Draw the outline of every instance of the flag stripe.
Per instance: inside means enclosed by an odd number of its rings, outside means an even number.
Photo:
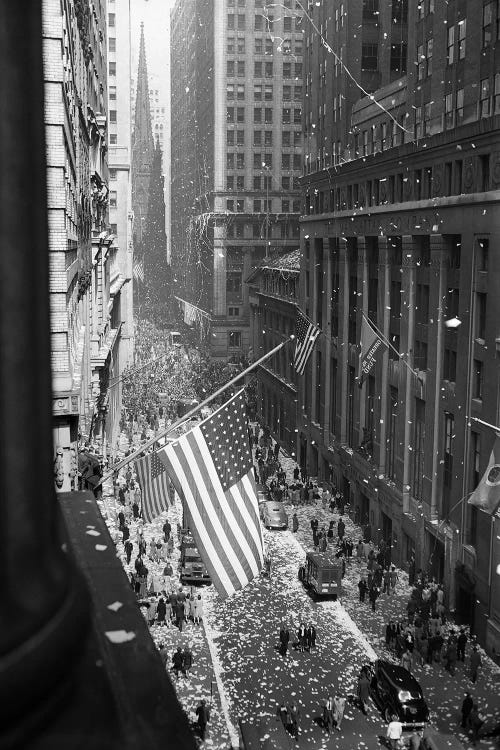
[[[217,519],[225,525],[220,527],[225,534],[235,553],[237,562],[241,564],[244,574],[244,582],[255,575],[257,571],[252,572],[250,561],[254,559],[255,551],[251,551],[247,541],[243,534],[243,528],[241,522],[241,515],[235,506],[234,502],[230,503],[228,497],[222,487],[204,438],[200,430],[195,428],[188,437],[193,449],[193,456],[202,461],[198,464],[204,485],[209,489]],[[197,449],[199,453],[199,458],[196,453]],[[240,517],[236,518],[236,512]]]
[[[198,550],[204,549],[212,565],[207,565],[214,584],[219,592],[224,591],[227,595],[233,592],[234,588],[227,573],[223,558],[219,554],[219,550],[215,548],[210,537],[208,529],[205,525],[198,508],[198,503],[191,489],[192,486],[196,491],[196,485],[189,483],[180,464],[175,450],[171,445],[169,450],[162,449],[163,459],[172,477],[177,477],[178,483],[177,491],[184,497],[197,534]]]
[[[320,329],[312,324],[310,324],[307,331],[304,342],[301,344],[297,344],[295,355],[295,360],[294,364],[296,370],[299,375],[302,375],[310,355],[314,347],[317,338],[320,332]]]
[[[261,571],[263,564],[263,546],[252,460],[245,421],[243,391],[240,391],[212,415],[175,441],[163,447],[158,454],[178,491],[184,499],[186,515],[200,554],[220,595],[226,596],[242,588]]]
[[[148,454],[144,458],[136,460],[136,469],[142,493],[142,515],[145,523],[149,523],[169,507],[168,499],[169,479],[167,472],[163,471],[157,476],[153,478],[151,464],[153,454]]]

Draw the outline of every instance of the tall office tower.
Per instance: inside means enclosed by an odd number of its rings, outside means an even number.
[[[130,39],[130,0],[108,0],[108,103],[109,121],[108,136],[109,194],[109,210],[110,232],[116,236],[111,245],[111,262],[110,289],[114,298],[113,313],[116,319],[113,327],[120,330],[109,400],[109,410],[115,413],[120,411],[122,386],[120,376],[126,366],[133,361],[134,339],[133,310],[133,287],[132,283],[133,267],[131,174],[131,109],[130,86],[131,58]],[[108,437],[114,447],[118,436],[119,420],[114,419],[110,422],[116,427]]]
[[[143,24],[141,24],[141,31],[135,106],[134,127],[132,137],[132,198],[134,251],[139,259],[143,252],[141,247],[147,216],[149,187],[154,148],[154,141],[152,131],[149,87]]]
[[[500,186],[500,65],[495,52],[499,40],[500,15],[493,3],[471,0],[462,3],[414,2],[371,2],[345,5],[344,27],[357,29],[362,52],[357,69],[348,57],[338,76],[359,82],[359,98],[341,118],[348,117],[350,133],[335,153],[343,155],[331,167],[313,150],[303,182],[306,210],[302,223],[301,303],[324,331],[304,376],[300,396],[298,451],[301,463],[309,465],[309,474],[328,479],[342,490],[366,536],[390,544],[393,562],[420,567],[444,584],[447,603],[492,652],[500,649],[499,517],[467,503],[487,467],[496,437],[490,426],[499,423],[498,338],[500,259],[493,249],[500,240],[500,219],[495,207]],[[328,89],[313,80],[325,46],[315,34],[310,35],[305,78],[317,91],[306,100],[306,122],[317,122],[317,112],[330,104]],[[394,79],[399,41],[366,50],[365,30],[379,39],[390,31],[383,23],[388,4],[395,26],[408,24],[407,75]],[[358,372],[362,324],[381,343],[376,363],[358,388]],[[380,87],[364,96],[366,67],[379,73]],[[341,3],[315,3],[312,12],[318,26],[324,5],[336,12]],[[330,58],[337,49],[332,38]]]
[[[389,2],[374,0],[353,3],[323,0],[319,2],[308,2],[307,16],[304,20],[305,66],[304,160],[306,173],[315,173],[329,167],[333,167],[349,159],[352,106],[364,95],[386,86],[406,73],[408,28],[407,21],[407,8],[409,0],[396,0]]]
[[[248,291],[244,283],[252,268],[266,257],[298,247],[300,205],[298,180],[302,167],[302,12],[300,3],[288,0],[279,6],[258,0],[206,0],[200,3],[177,1],[171,14],[171,89],[171,201],[171,257],[185,322],[196,326],[207,337],[212,355],[221,359],[247,355],[250,346]]]
[[[83,3],[77,11],[75,2],[63,4],[43,0],[43,32],[47,169],[53,394],[54,442],[59,450],[56,456],[56,485],[58,490],[74,489],[76,449],[79,435],[104,444],[112,414],[108,410],[108,384],[115,352],[116,332],[113,314],[113,298],[109,288],[110,246],[113,240],[108,228],[107,105],[106,33],[105,2],[96,2],[93,14]]]

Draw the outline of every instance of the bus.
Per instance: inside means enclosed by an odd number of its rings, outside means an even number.
[[[342,562],[331,552],[322,552],[307,552],[305,564],[299,568],[299,578],[312,595],[313,599],[320,596],[326,596],[333,595],[340,599],[342,594]]]

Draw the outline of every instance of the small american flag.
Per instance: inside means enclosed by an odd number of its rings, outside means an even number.
[[[263,546],[251,452],[248,439],[243,391],[240,391],[209,417],[175,441],[163,447],[158,453],[178,493],[183,497],[191,531],[194,537],[201,557],[219,594],[225,597],[242,588],[263,570]]]
[[[294,358],[294,367],[299,376],[304,373],[307,362],[315,344],[317,338],[322,331],[317,325],[312,323],[300,310],[297,310],[296,325],[296,346]]]
[[[136,467],[138,478],[142,493],[142,515],[144,522],[149,523],[155,518],[168,508],[169,504],[168,500],[169,496],[169,477],[162,462],[158,457],[157,453],[153,452],[136,461]]]

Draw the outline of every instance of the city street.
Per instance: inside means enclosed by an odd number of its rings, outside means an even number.
[[[311,749],[333,747],[368,749],[379,747],[387,726],[371,701],[367,718],[348,700],[341,730],[329,736],[320,723],[322,706],[328,695],[338,691],[344,698],[354,694],[360,666],[380,656],[394,660],[394,655],[386,649],[384,638],[385,625],[389,618],[403,620],[409,591],[407,575],[401,570],[395,595],[381,595],[374,614],[368,602],[359,604],[357,585],[362,565],[353,558],[346,571],[342,603],[330,600],[314,602],[297,579],[298,568],[311,544],[310,519],[317,517],[321,526],[339,517],[320,506],[288,506],[289,518],[295,510],[299,519],[299,531],[264,531],[266,551],[272,560],[271,578],[261,576],[228,600],[222,602],[212,586],[192,590],[202,592],[204,607],[204,628],[188,622],[180,633],[174,625],[168,628],[152,626],[154,642],[165,644],[172,654],[176,647],[190,644],[195,659],[190,679],[180,678],[175,684],[180,701],[193,722],[195,708],[202,696],[213,702],[212,716],[205,746],[219,750],[237,743],[239,721],[260,723],[261,731],[281,734],[286,746],[294,740],[285,732],[276,716],[277,706],[283,699],[287,704],[296,699],[300,709],[300,746]],[[443,663],[413,669],[431,709],[431,721],[443,731],[457,733],[460,708],[465,690],[473,691],[488,726],[492,727],[499,709],[500,670],[483,653],[483,668],[478,684],[473,687],[468,679],[467,664],[459,666],[453,679],[445,672]],[[314,624],[317,631],[317,648],[301,654],[292,647],[284,659],[277,650],[280,622],[286,623],[292,637],[301,621]],[[146,539],[160,537],[164,515],[145,528]],[[174,530],[182,518],[179,499],[167,514]],[[345,515],[346,534],[356,541],[360,532]],[[494,750],[494,742],[483,739],[479,747]],[[473,747],[464,733],[459,735],[465,747]],[[292,462],[283,455],[283,462],[290,473]],[[147,560],[150,571],[163,567]],[[179,551],[176,545],[172,562],[178,563]]]

